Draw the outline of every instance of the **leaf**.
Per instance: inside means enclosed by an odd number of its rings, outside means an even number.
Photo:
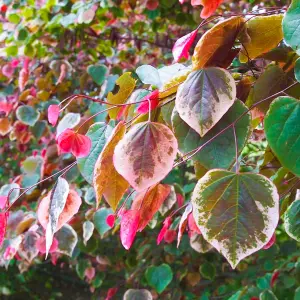
[[[159,210],[160,214],[163,216],[170,210],[171,210],[174,205],[176,204],[177,200],[177,198],[174,186],[170,186],[170,191],[167,197],[160,207]]]
[[[116,169],[137,191],[142,191],[162,180],[171,170],[176,157],[178,145],[175,137],[171,130],[163,124],[151,122],[143,122],[135,125],[130,130],[118,144],[115,149],[114,157],[113,158]]]
[[[8,214],[6,213],[2,213],[1,211],[0,216],[0,247],[2,246],[5,236],[6,233],[7,221]]]
[[[4,136],[9,133],[12,129],[11,123],[8,118],[0,118],[0,136]]]
[[[107,141],[95,165],[94,172],[93,182],[96,194],[97,204],[99,204],[103,194],[106,200],[114,211],[116,209],[119,202],[128,188],[129,184],[116,170],[113,163],[113,158],[115,147],[124,136],[126,131],[126,127],[124,122],[120,122],[114,129],[110,137]]]
[[[250,38],[248,42],[243,43],[243,47],[240,53],[240,60],[243,64],[247,62],[249,58],[252,59],[256,58],[262,54],[271,50],[277,46],[283,38],[282,25],[283,14],[276,14],[269,16],[257,16],[248,20],[246,23],[247,33]]]
[[[54,233],[58,230],[57,229],[58,220],[65,206],[69,192],[69,185],[67,181],[63,178],[59,177],[52,191],[51,190],[50,199],[49,212],[48,223],[46,229],[46,258],[48,254],[48,252],[52,244],[53,238]]]
[[[109,125],[103,122],[99,122],[92,125],[89,129],[86,135],[91,141],[91,148],[90,152],[87,157],[77,159],[79,169],[81,173],[88,183],[92,184],[95,165],[98,158],[100,154],[103,149],[105,144],[112,132],[113,128]]]
[[[182,85],[177,93],[175,104],[177,110],[181,118],[191,127],[203,137],[222,117],[234,103],[236,95],[236,85],[230,73],[220,68],[208,68],[201,70],[192,72]]]
[[[204,7],[202,11],[201,12],[201,18],[205,19],[211,16],[216,10],[219,6],[224,0],[191,0],[191,4],[194,6],[199,5],[203,5]]]
[[[179,225],[178,231],[177,244],[177,248],[179,247],[181,240],[183,234],[186,227],[188,221],[188,217],[189,215],[192,211],[192,206],[190,202],[187,207],[186,207],[184,212],[180,220]]]
[[[169,265],[165,264],[161,264],[160,266],[152,266],[148,267],[145,274],[148,284],[156,290],[159,294],[162,293],[171,282],[173,278],[173,274],[172,270]]]
[[[131,209],[135,211],[139,211],[140,219],[138,226],[138,231],[142,231],[147,225],[161,206],[166,199],[170,193],[171,189],[169,185],[158,184],[137,195],[133,201]]]
[[[84,245],[86,245],[88,241],[92,236],[94,231],[94,227],[95,227],[93,223],[90,221],[85,221],[83,224],[83,237]]]
[[[207,262],[206,262],[202,264],[201,265],[199,269],[201,276],[206,279],[210,280],[214,280],[214,279],[216,275],[216,270],[214,264]]]
[[[159,73],[157,69],[150,65],[142,65],[136,69],[136,72],[140,79],[144,84],[149,84],[155,86],[159,88],[163,85],[162,84]]]
[[[17,119],[21,121],[23,123],[30,126],[34,126],[35,124],[38,120],[40,116],[40,113],[32,107],[28,105],[22,105],[24,106],[19,106],[16,112]]]
[[[67,255],[71,257],[76,245],[78,241],[78,237],[76,232],[70,225],[66,224],[55,234],[55,237],[58,241],[58,248],[56,252],[61,253]]]
[[[102,85],[105,79],[106,75],[108,71],[107,67],[104,65],[89,65],[87,69],[87,73],[91,76],[94,82],[100,86],[101,85]]]
[[[70,190],[66,201],[62,211],[59,216],[57,225],[56,227],[56,231],[60,229],[65,223],[69,222],[74,215],[78,212],[81,205],[81,199],[78,194],[75,190]],[[39,223],[40,223],[45,230],[47,227],[49,215],[50,199],[51,193],[48,193],[48,195],[42,199],[42,200],[39,205],[37,213]]]
[[[76,113],[67,113],[60,121],[58,124],[56,134],[56,138],[64,131],[67,129],[71,129],[75,127],[79,124],[80,120],[80,114]]]
[[[262,100],[267,98],[272,95],[279,92],[287,86],[287,77],[285,73],[279,66],[275,65],[270,65],[259,77],[255,82],[247,100],[246,104],[250,107],[252,105],[257,103]],[[270,104],[275,98],[271,98],[267,101],[263,102],[255,107],[265,114],[269,108]]]
[[[173,47],[172,51],[175,62],[177,62],[181,59],[183,58],[188,59],[189,55],[189,50],[191,47],[197,35],[198,31],[198,29],[195,30],[180,38],[176,41]]]
[[[178,142],[180,152],[183,154],[187,153],[203,145],[213,138],[213,140],[208,144],[198,153],[191,158],[198,162],[207,169],[220,168],[228,169],[234,164],[236,155],[235,142],[233,128],[229,129],[215,138],[216,134],[217,134],[233,122],[244,113],[248,110],[241,101],[237,100],[234,104],[225,114],[221,119],[203,138],[180,118],[176,109],[173,111],[172,120],[173,130]],[[239,152],[243,150],[251,131],[251,118],[249,112],[236,123],[235,127]]]
[[[155,109],[159,104],[159,92],[158,90],[154,90],[153,92],[145,96],[142,100],[143,101],[144,99],[144,102],[139,105],[137,109],[137,112],[141,114],[144,114],[149,112],[149,107],[151,111]],[[150,101],[150,106],[149,104]]]
[[[267,290],[263,291],[261,294],[260,292],[259,299],[262,300],[278,300],[278,299],[271,290]]]
[[[130,289],[126,291],[123,297],[123,300],[151,300],[153,299],[152,295],[148,290],[144,289]]]
[[[7,184],[3,185],[0,189],[0,196],[8,196],[9,192],[13,189],[13,190],[10,195],[9,199],[10,203],[12,203],[19,197],[20,193],[20,185],[16,183],[10,183],[12,184]]]
[[[49,123],[53,126],[55,126],[59,117],[60,109],[59,105],[53,104],[48,107],[48,119]]]
[[[298,58],[295,64],[295,68],[294,66],[295,72],[295,77],[298,82],[300,82],[300,58]]]
[[[135,80],[131,77],[131,73],[130,72],[126,72],[116,80],[116,84],[115,89],[111,92],[108,93],[107,99],[109,103],[114,104],[121,104],[125,103],[127,99],[128,99],[135,87]],[[114,108],[108,112],[111,119],[116,119],[120,108]]]
[[[165,235],[171,225],[172,221],[170,216],[166,218],[163,223],[163,226],[159,233],[157,237],[157,245],[159,245],[164,238]]]
[[[282,165],[284,167],[288,169],[297,176],[300,176],[300,129],[299,125],[300,113],[300,101],[290,97],[278,97],[271,105],[269,110],[265,118],[265,133],[270,147]]]
[[[39,237],[39,236],[36,232],[32,231],[27,231],[24,235],[24,237],[21,244],[18,252],[19,255],[30,263],[31,263],[34,258],[38,255],[39,251],[36,246],[37,241]]]
[[[299,50],[300,46],[300,0],[292,0],[291,4],[284,16],[282,24],[284,37],[285,42],[291,47],[295,50]]]
[[[246,173],[237,174],[229,171],[215,169],[210,171],[202,178],[198,182],[192,195],[193,213],[196,222],[204,238],[218,250],[228,261],[233,269],[244,258],[257,251],[267,244],[274,232],[279,219],[279,197],[275,185],[268,179],[262,175]]]
[[[99,208],[101,209],[97,210],[94,216],[94,222],[95,226],[99,233],[101,237],[103,237],[105,233],[109,231],[111,228],[106,222],[107,217],[113,213],[113,210],[109,208]]]
[[[244,26],[244,19],[238,16],[237,17],[233,17],[219,23],[205,33],[198,42],[194,51],[192,59],[193,65],[193,70],[196,70],[212,66],[227,68],[231,63],[236,54],[232,49],[235,41]]]
[[[121,218],[121,224],[120,235],[122,244],[126,250],[129,250],[132,245],[139,227],[139,223],[141,219],[140,214],[138,210],[131,210],[133,209],[123,212]]]
[[[194,232],[190,238],[190,244],[191,248],[193,248],[196,252],[201,253],[206,253],[212,249],[213,247],[204,239],[202,235],[196,234]]]
[[[300,200],[296,200],[289,206],[285,214],[284,219],[284,226],[286,231],[289,236],[299,242],[300,240],[300,222],[299,224],[300,216]]]

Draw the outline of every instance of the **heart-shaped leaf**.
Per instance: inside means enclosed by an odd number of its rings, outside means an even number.
[[[192,195],[193,213],[196,222],[205,239],[217,249],[222,254],[223,254],[233,268],[244,258],[257,251],[267,244],[274,232],[279,219],[279,197],[275,185],[268,179],[262,175],[246,173],[238,174],[228,171],[215,169],[210,171],[202,178],[198,182]]]
[[[299,124],[300,116],[300,101],[290,97],[279,97],[272,103],[265,119],[265,130],[268,143],[273,152],[284,167],[288,169],[297,176],[300,176],[300,128]]]
[[[138,191],[142,191],[157,183],[161,180],[171,171],[178,149],[177,141],[172,131],[166,126],[160,123],[148,122],[143,122],[133,126],[131,129],[118,144],[115,149],[113,160],[116,170]]]
[[[159,88],[163,85],[162,84],[159,73],[157,69],[150,65],[142,65],[136,69],[136,72],[140,79],[144,84],[150,84],[155,86]]]
[[[22,105],[24,106],[19,106],[16,112],[16,115],[18,119],[19,120],[23,123],[30,126],[34,126],[35,124],[38,120],[40,116],[40,113],[31,106],[27,105]]]
[[[284,221],[284,225],[285,229],[289,236],[296,240],[300,243],[300,220],[300,200],[296,200],[289,206],[285,214]]]
[[[104,65],[90,65],[87,69],[87,73],[91,76],[94,82],[99,85],[102,85],[105,79],[106,74],[108,70],[106,66]]]
[[[81,173],[88,183],[92,184],[93,180],[94,168],[97,160],[100,154],[103,149],[105,144],[112,132],[113,128],[109,125],[103,122],[99,122],[92,125],[85,136],[89,137],[92,143],[91,149],[89,155],[86,157],[77,159],[79,169]]]
[[[171,282],[173,278],[173,274],[172,270],[169,265],[165,264],[163,264],[159,266],[151,266],[147,268],[145,276],[149,285],[155,289],[158,293],[162,293],[170,283]]]
[[[123,297],[123,300],[151,300],[153,299],[152,295],[148,290],[144,289],[130,289],[126,291]]]
[[[234,103],[236,96],[236,86],[233,78],[230,73],[220,68],[208,68],[192,72],[187,78],[178,91],[175,102],[176,108],[181,118],[191,127],[203,137],[222,117]]]
[[[192,159],[198,161],[203,166],[208,169],[219,168],[227,169],[232,166],[235,160],[236,152],[233,128],[228,129],[228,130],[216,137],[215,137],[220,131],[228,126],[244,113],[247,111],[246,106],[240,101],[238,99],[222,118],[203,138],[185,122],[180,117],[175,108],[172,115],[172,122],[175,135],[178,141],[180,151],[184,154],[189,152],[201,146],[211,139],[214,138],[211,142],[204,147],[200,152],[194,155]],[[251,120],[249,112],[236,123],[235,127],[239,152],[241,152],[250,134],[251,128]]]

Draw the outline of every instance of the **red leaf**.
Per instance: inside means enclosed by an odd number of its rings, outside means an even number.
[[[179,247],[181,240],[183,234],[186,228],[187,222],[188,224],[188,218],[190,214],[191,216],[192,208],[193,210],[191,203],[185,208],[185,210],[180,220],[178,232],[177,244],[177,248]]]
[[[85,275],[90,282],[95,276],[96,272],[96,271],[94,267],[90,267],[85,270]]]
[[[5,13],[7,10],[7,6],[3,4],[0,9],[2,13]]]
[[[57,140],[58,144],[59,147],[62,152],[70,152],[77,158],[85,157],[89,154],[91,147],[91,141],[89,137],[79,134],[70,129],[67,129],[59,135]]]
[[[111,300],[112,297],[117,293],[118,289],[117,287],[113,287],[115,288],[110,288],[107,293],[106,299],[104,300]]]
[[[201,234],[201,232],[197,225],[196,226],[196,222],[195,222],[193,214],[191,213],[188,218],[188,223],[189,229],[193,232],[198,233],[196,234]]]
[[[192,0],[191,2],[192,6],[203,5],[204,7],[202,11],[201,12],[201,18],[205,19],[211,16],[216,10],[224,0]]]
[[[60,109],[59,105],[50,105],[48,108],[48,120],[51,125],[54,126],[56,125],[59,115]]]
[[[275,233],[274,233],[270,240],[268,242],[263,248],[265,250],[270,249],[268,248],[272,247],[276,240],[276,236]]]
[[[140,214],[138,210],[126,210],[122,215],[121,220],[121,224],[120,235],[122,244],[126,250],[129,250],[134,240],[138,229],[140,218]]]
[[[159,5],[159,1],[157,0],[148,0],[146,4],[147,9],[149,10],[153,10],[157,9],[157,8]]]
[[[182,194],[178,193],[176,193],[177,201],[179,207],[182,207],[184,203],[184,196]]]
[[[114,228],[115,219],[115,215],[113,214],[111,214],[107,216],[106,221],[107,225],[112,228],[113,226]]]
[[[280,274],[280,272],[279,271],[275,271],[272,276],[271,278],[270,285],[273,289],[273,285],[274,286],[276,280],[277,280]]]
[[[163,226],[157,238],[157,245],[159,245],[164,237],[164,236],[166,232],[169,228],[172,222],[171,217],[168,217],[164,220],[163,225]]]
[[[143,114],[149,112],[149,100],[150,102],[150,107],[151,111],[155,109],[159,104],[159,92],[158,90],[154,90],[153,92],[148,95],[147,95],[140,101],[146,101],[142,103],[141,103],[137,109],[137,112]]]
[[[175,62],[177,62],[182,58],[188,59],[189,55],[189,50],[193,43],[197,35],[198,29],[197,29],[177,40],[172,50]]]
[[[0,248],[2,244],[5,236],[6,232],[7,221],[8,213],[0,213]]]
[[[177,234],[176,230],[167,230],[164,236],[164,241],[169,244],[173,242],[176,238]]]
[[[154,215],[159,209],[162,204],[168,196],[171,190],[170,186],[161,184],[158,184],[148,189],[144,192],[139,193],[133,201],[131,209],[134,210],[139,211],[140,216],[140,220],[138,226],[138,231],[142,231],[147,225],[153,217]]]

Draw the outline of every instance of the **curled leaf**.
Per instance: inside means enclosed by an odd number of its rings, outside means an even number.
[[[121,223],[120,236],[122,244],[123,245],[125,249],[129,250],[135,238],[138,228],[140,220],[140,216],[139,211],[135,210],[127,210],[122,214],[121,219]]]

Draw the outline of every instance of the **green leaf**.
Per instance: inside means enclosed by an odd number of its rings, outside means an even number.
[[[284,219],[284,225],[285,229],[289,236],[296,240],[300,243],[300,200],[296,200],[289,206],[285,214]]]
[[[267,290],[263,291],[259,296],[259,299],[262,300],[276,300],[278,299],[274,294],[273,292],[269,290]]]
[[[30,126],[34,126],[35,124],[38,120],[40,116],[40,113],[32,107],[28,105],[22,105],[24,106],[19,106],[16,112],[16,115],[18,119],[19,120],[23,123]]]
[[[113,210],[109,208],[101,208],[95,213],[94,218],[94,223],[96,228],[101,236],[102,237],[104,237],[102,236],[112,228],[108,226],[106,222],[106,219],[108,215],[113,214]]]
[[[199,270],[202,277],[203,277],[207,279],[212,280],[214,279],[216,274],[216,270],[214,265],[208,262],[206,262],[201,265]]]
[[[175,103],[177,111],[182,119],[191,127],[203,137],[218,122],[234,103],[236,96],[236,87],[234,79],[229,72],[224,70],[224,69],[211,67],[190,73],[186,80],[178,90]]]
[[[93,180],[94,167],[99,156],[112,132],[113,128],[109,125],[103,122],[99,122],[92,125],[89,129],[86,135],[91,139],[92,144],[90,154],[86,157],[77,159],[79,169],[81,173],[88,183],[92,184]]]
[[[87,72],[92,78],[95,83],[99,85],[102,85],[105,79],[106,74],[108,70],[106,66],[104,65],[92,65],[87,68]]]
[[[176,109],[173,111],[172,120],[173,130],[178,141],[180,152],[184,154],[189,152],[201,146],[211,139],[214,138],[211,142],[206,145],[199,153],[195,155],[192,159],[199,162],[203,166],[208,169],[219,168],[227,169],[232,166],[235,160],[236,151],[235,146],[235,142],[233,128],[227,130],[214,139],[215,135],[233,122],[244,113],[248,110],[241,101],[237,100],[234,104],[222,118],[203,138],[185,122],[180,117]],[[236,131],[239,152],[242,151],[250,134],[251,128],[251,121],[250,114],[248,113],[236,123],[235,127]]]
[[[298,50],[300,47],[300,0],[293,0],[291,4],[284,17],[282,25],[283,27],[284,38],[286,43],[295,50]]]
[[[228,261],[233,269],[244,258],[257,251],[267,244],[274,232],[278,222],[279,216],[279,197],[275,185],[268,179],[262,175],[246,173],[238,174],[229,171],[216,169],[209,171],[206,175],[199,180],[195,188],[192,196],[193,212],[195,220],[204,238],[218,250]]]
[[[295,69],[295,77],[298,82],[300,82],[300,58],[298,58],[295,64],[294,71]]]
[[[165,264],[161,264],[160,266],[151,266],[147,268],[145,276],[149,285],[155,289],[158,293],[162,293],[170,283],[172,281],[173,275],[172,269],[171,269],[169,265]]]
[[[17,24],[21,21],[21,17],[17,14],[13,13],[8,16],[8,21],[11,23]]]
[[[57,252],[60,253],[67,255],[71,257],[75,247],[78,241],[78,237],[76,232],[70,225],[66,224],[55,234],[55,237],[58,241],[58,247]]]
[[[300,128],[299,124],[300,116],[300,101],[290,97],[279,97],[272,103],[265,119],[265,133],[270,147],[282,165],[284,167],[288,169],[297,176],[300,176]]]
[[[162,85],[162,84],[159,73],[157,69],[150,65],[142,65],[136,69],[136,72],[140,79],[144,84],[148,84],[153,85],[157,87],[161,87]]]

